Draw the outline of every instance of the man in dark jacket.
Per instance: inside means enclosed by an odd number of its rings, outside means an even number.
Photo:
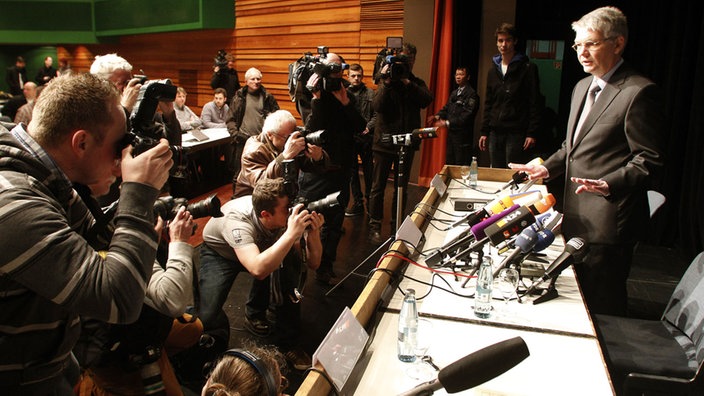
[[[210,84],[212,89],[221,88],[225,89],[227,93],[226,103],[231,103],[234,96],[235,92],[241,88],[241,85],[238,78],[238,74],[235,68],[235,59],[233,55],[228,53],[225,57],[227,61],[227,66],[221,67],[216,65],[213,69],[214,71]]]
[[[538,132],[541,112],[540,103],[539,78],[537,66],[529,61],[527,56],[516,51],[517,33],[513,25],[503,22],[495,31],[499,53],[493,59],[493,64],[488,73],[483,125],[478,147],[484,152],[487,148],[487,139],[492,168],[506,168],[509,162],[525,162],[527,156],[524,152],[535,146],[535,134]]]
[[[16,59],[15,65],[7,68],[5,80],[9,88],[10,93],[14,96],[21,95],[24,84],[27,82],[26,67],[25,69],[26,64],[24,59],[22,56],[18,56]]]
[[[381,224],[384,212],[384,195],[386,184],[392,164],[396,170],[394,177],[394,197],[392,207],[392,223],[395,222],[397,195],[399,182],[398,177],[399,162],[398,147],[394,145],[392,135],[410,132],[421,127],[421,120],[420,111],[432,102],[433,97],[426,84],[423,80],[415,76],[412,72],[417,50],[413,44],[404,43],[401,55],[406,56],[400,69],[408,68],[407,75],[395,76],[388,71],[399,70],[398,64],[393,68],[386,64],[381,70],[382,80],[373,102],[373,108],[376,113],[376,124],[373,141],[374,175],[369,206],[370,224],[370,239],[376,243],[381,242]],[[406,152],[404,160],[404,168],[410,171],[415,152],[419,147],[419,141]],[[406,197],[404,196],[402,208],[405,209]],[[407,177],[402,183],[407,184]],[[404,184],[404,195],[406,192]]]
[[[434,116],[427,117],[430,123],[434,117],[437,126],[437,123],[448,128],[446,158],[446,164],[463,165],[470,165],[472,156],[472,145],[474,129],[474,123],[479,104],[479,98],[476,92],[468,83],[469,77],[467,69],[463,67],[457,67],[455,74],[455,81],[458,85],[458,88],[451,92],[448,101],[442,109]]]
[[[48,83],[52,79],[56,77],[56,70],[53,66],[53,59],[51,56],[47,56],[44,60],[44,66],[38,70],[36,75],[35,80],[38,86],[44,85]]]
[[[229,114],[226,122],[228,130],[232,139],[232,147],[228,147],[225,152],[229,169],[232,173],[233,193],[235,192],[237,179],[241,168],[241,159],[244,147],[248,138],[260,134],[265,120],[268,115],[278,110],[279,106],[276,100],[262,85],[262,74],[257,68],[249,68],[245,74],[246,86],[237,91],[229,107]]]
[[[326,220],[322,230],[323,252],[320,266],[317,270],[316,279],[322,283],[333,284],[338,282],[332,268],[342,231],[342,223],[344,219],[344,211],[349,199],[349,180],[352,168],[356,160],[353,149],[354,135],[364,130],[366,122],[356,109],[354,97],[348,96],[342,80],[342,71],[345,65],[340,57],[333,53],[328,53],[322,62],[320,75],[315,72],[306,85],[313,88],[313,98],[311,108],[311,113],[306,122],[306,130],[313,132],[321,130],[327,131],[321,146],[329,156],[330,165],[323,173],[309,172],[302,172],[299,195],[310,201],[321,199],[332,193],[339,191],[338,205],[323,212]]]

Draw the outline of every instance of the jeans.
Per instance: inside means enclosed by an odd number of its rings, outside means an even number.
[[[491,168],[507,168],[509,162],[518,163],[525,163],[525,156],[523,150],[523,145],[525,141],[525,133],[503,132],[491,131],[489,138],[489,149]]]

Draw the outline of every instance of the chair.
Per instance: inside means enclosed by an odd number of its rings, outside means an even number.
[[[614,387],[619,394],[628,395],[704,395],[703,371],[704,360],[704,252],[701,252],[692,262],[676,287],[668,303],[661,320],[657,321],[601,315],[596,315],[597,330],[608,362]]]

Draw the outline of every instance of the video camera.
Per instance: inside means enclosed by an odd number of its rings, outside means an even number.
[[[305,66],[313,73],[317,73],[320,77],[315,85],[306,85],[306,88],[313,92],[317,92],[321,90],[329,92],[339,91],[346,82],[342,77],[329,77],[333,74],[341,73],[344,70],[348,69],[349,65],[345,63],[338,64],[336,63],[327,64],[323,62],[329,52],[329,48],[325,46],[318,46],[317,48],[318,56],[313,56],[309,53],[306,54],[307,59],[309,59],[309,63]]]
[[[171,102],[176,98],[177,87],[173,85],[169,79],[157,80],[146,80],[146,76],[139,76],[145,80],[140,89],[138,98],[129,119],[130,131],[125,136],[123,140],[123,146],[130,144],[134,147],[133,152],[134,157],[154,147],[158,144],[160,139],[166,137],[165,129],[164,125],[155,121],[154,116],[160,101]],[[186,163],[185,154],[181,146],[171,145],[172,157],[175,166],[172,170],[178,172]]]
[[[228,67],[228,63],[227,54],[225,50],[224,49],[220,49],[217,53],[214,59],[214,67],[219,67],[220,69],[224,69]]]
[[[378,54],[374,72],[375,80],[377,84],[379,79],[389,78],[393,81],[399,81],[402,79],[410,77],[410,68],[408,64],[408,59],[406,55],[401,54],[403,47],[403,37],[386,37],[386,48],[382,49]],[[380,72],[385,65],[390,65],[386,73],[382,74]]]
[[[221,206],[221,202],[215,193],[207,198],[189,205],[187,198],[175,198],[171,196],[161,197],[156,200],[153,206],[154,217],[159,216],[166,220],[172,220],[175,216],[181,206],[185,206],[187,211],[192,215],[194,219],[211,216],[212,217],[222,217]]]
[[[305,197],[299,196],[298,175],[299,171],[298,166],[294,159],[282,160],[284,188],[289,199],[290,205],[292,207],[300,203],[304,204],[305,209],[311,212],[315,211],[320,212],[325,209],[334,207],[339,205],[338,197],[341,192],[339,191],[332,193],[321,199],[315,201],[309,202]]]

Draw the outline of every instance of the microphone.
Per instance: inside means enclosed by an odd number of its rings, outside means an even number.
[[[513,205],[513,201],[510,196],[504,196],[495,199],[484,206],[480,209],[467,215],[451,224],[448,228],[449,229],[453,228],[467,221],[470,227],[476,225],[486,217],[504,210],[512,206]]]
[[[515,366],[530,355],[527,345],[521,337],[515,337],[489,346],[468,355],[454,362],[440,370],[436,379],[421,384],[398,396],[410,396],[431,395],[437,390],[444,388],[449,393],[455,393],[472,388],[497,377]]]
[[[516,239],[515,244],[516,248],[504,259],[493,274],[495,278],[503,267],[504,268],[516,260],[521,264],[530,252],[539,252],[551,245],[554,242],[555,236],[549,229],[536,231],[531,227],[527,227]]]
[[[505,217],[515,211],[519,209],[518,205],[513,205],[513,206],[495,215],[490,216],[489,218],[478,224],[472,227],[471,232],[477,242],[471,244],[471,245],[454,256],[448,261],[448,264],[452,264],[468,253],[484,246],[489,240],[485,232],[486,228],[492,225],[497,221]]]
[[[566,244],[564,251],[550,265],[543,276],[531,285],[523,295],[529,295],[542,283],[550,279],[554,279],[556,277],[565,269],[575,261],[575,256],[580,256],[588,250],[587,244],[585,240],[578,237],[570,239]]]
[[[441,262],[444,255],[456,248],[474,240],[479,240],[486,237],[484,229],[509,213],[513,210],[517,209],[519,205],[514,205],[509,208],[482,221],[472,226],[469,233],[438,250],[428,257],[425,261],[426,264],[432,266],[437,265]]]
[[[542,213],[550,209],[555,202],[555,197],[549,194],[541,200],[529,205],[521,207],[511,213],[493,224],[487,227],[485,232],[494,246],[520,233],[525,228],[536,221],[535,215]]]
[[[502,191],[508,188],[518,188],[518,185],[528,180],[529,176],[526,172],[522,171],[517,171],[512,175],[512,179],[503,186],[499,191]],[[540,157],[536,157],[525,165],[540,165],[544,162]]]

